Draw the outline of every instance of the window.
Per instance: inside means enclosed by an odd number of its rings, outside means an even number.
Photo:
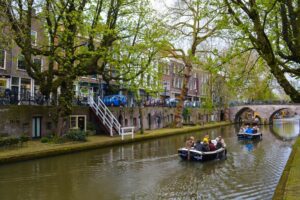
[[[197,88],[197,79],[194,79],[194,88],[192,88],[196,90]]]
[[[4,50],[0,50],[0,69],[5,69],[6,67],[6,51]]]
[[[7,79],[4,79],[0,78],[0,92],[2,92],[6,89],[7,83]]]
[[[70,118],[70,129],[79,129],[85,131],[86,131],[86,115],[71,115]]]
[[[40,58],[34,58],[33,61],[33,63],[37,65],[38,66],[38,70],[41,71],[42,67],[42,59]]]
[[[174,87],[177,88],[182,88],[183,84],[183,82],[182,78],[176,78],[178,79],[174,79],[175,81],[175,83]]]
[[[164,66],[163,67],[163,74],[168,75],[170,75],[170,66],[168,65]]]
[[[38,45],[37,44],[37,32],[32,30],[31,31],[31,44],[34,46]]]
[[[25,62],[25,58],[24,55],[19,55],[17,63],[17,68],[22,70],[26,70]]]

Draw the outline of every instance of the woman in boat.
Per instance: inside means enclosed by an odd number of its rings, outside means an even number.
[[[190,148],[194,147],[194,138],[192,135],[191,138],[190,136],[186,142],[186,148],[188,149],[192,149]]]
[[[210,151],[215,151],[216,149],[215,145],[213,144],[211,140],[209,140],[209,147]]]

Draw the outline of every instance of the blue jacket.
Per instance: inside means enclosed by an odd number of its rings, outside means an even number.
[[[253,129],[251,128],[247,128],[245,131],[245,133],[253,133]]]

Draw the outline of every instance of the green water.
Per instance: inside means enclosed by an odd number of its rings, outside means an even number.
[[[6,165],[0,166],[0,200],[57,200],[140,199],[242,199],[271,199],[291,151],[292,140],[284,141],[272,134],[269,126],[261,127],[264,135],[262,141],[239,141],[236,137],[236,130],[234,126],[225,127],[204,131],[212,138],[222,135],[225,139],[228,149],[228,160],[217,160],[204,163],[189,162],[181,161],[177,155],[177,149],[183,145],[186,138],[191,135],[201,139],[203,132],[168,137],[149,141],[90,151]],[[278,128],[274,127],[284,137],[286,128]],[[297,128],[287,129],[291,131],[299,131],[299,125],[292,122]],[[290,123],[284,123],[280,126],[291,126]],[[287,133],[288,138],[291,133]]]

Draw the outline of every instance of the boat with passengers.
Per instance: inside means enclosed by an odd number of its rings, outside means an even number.
[[[178,154],[183,160],[200,161],[206,161],[218,159],[224,159],[226,156],[226,149],[223,147],[220,148],[214,151],[209,151],[205,152],[203,151],[199,151],[193,148],[191,149],[185,148],[182,148],[178,149]]]
[[[241,139],[262,139],[262,132],[260,132],[258,127],[256,126],[252,127],[252,128],[247,125],[245,128],[243,126],[240,130],[240,131],[237,135],[238,138]]]

